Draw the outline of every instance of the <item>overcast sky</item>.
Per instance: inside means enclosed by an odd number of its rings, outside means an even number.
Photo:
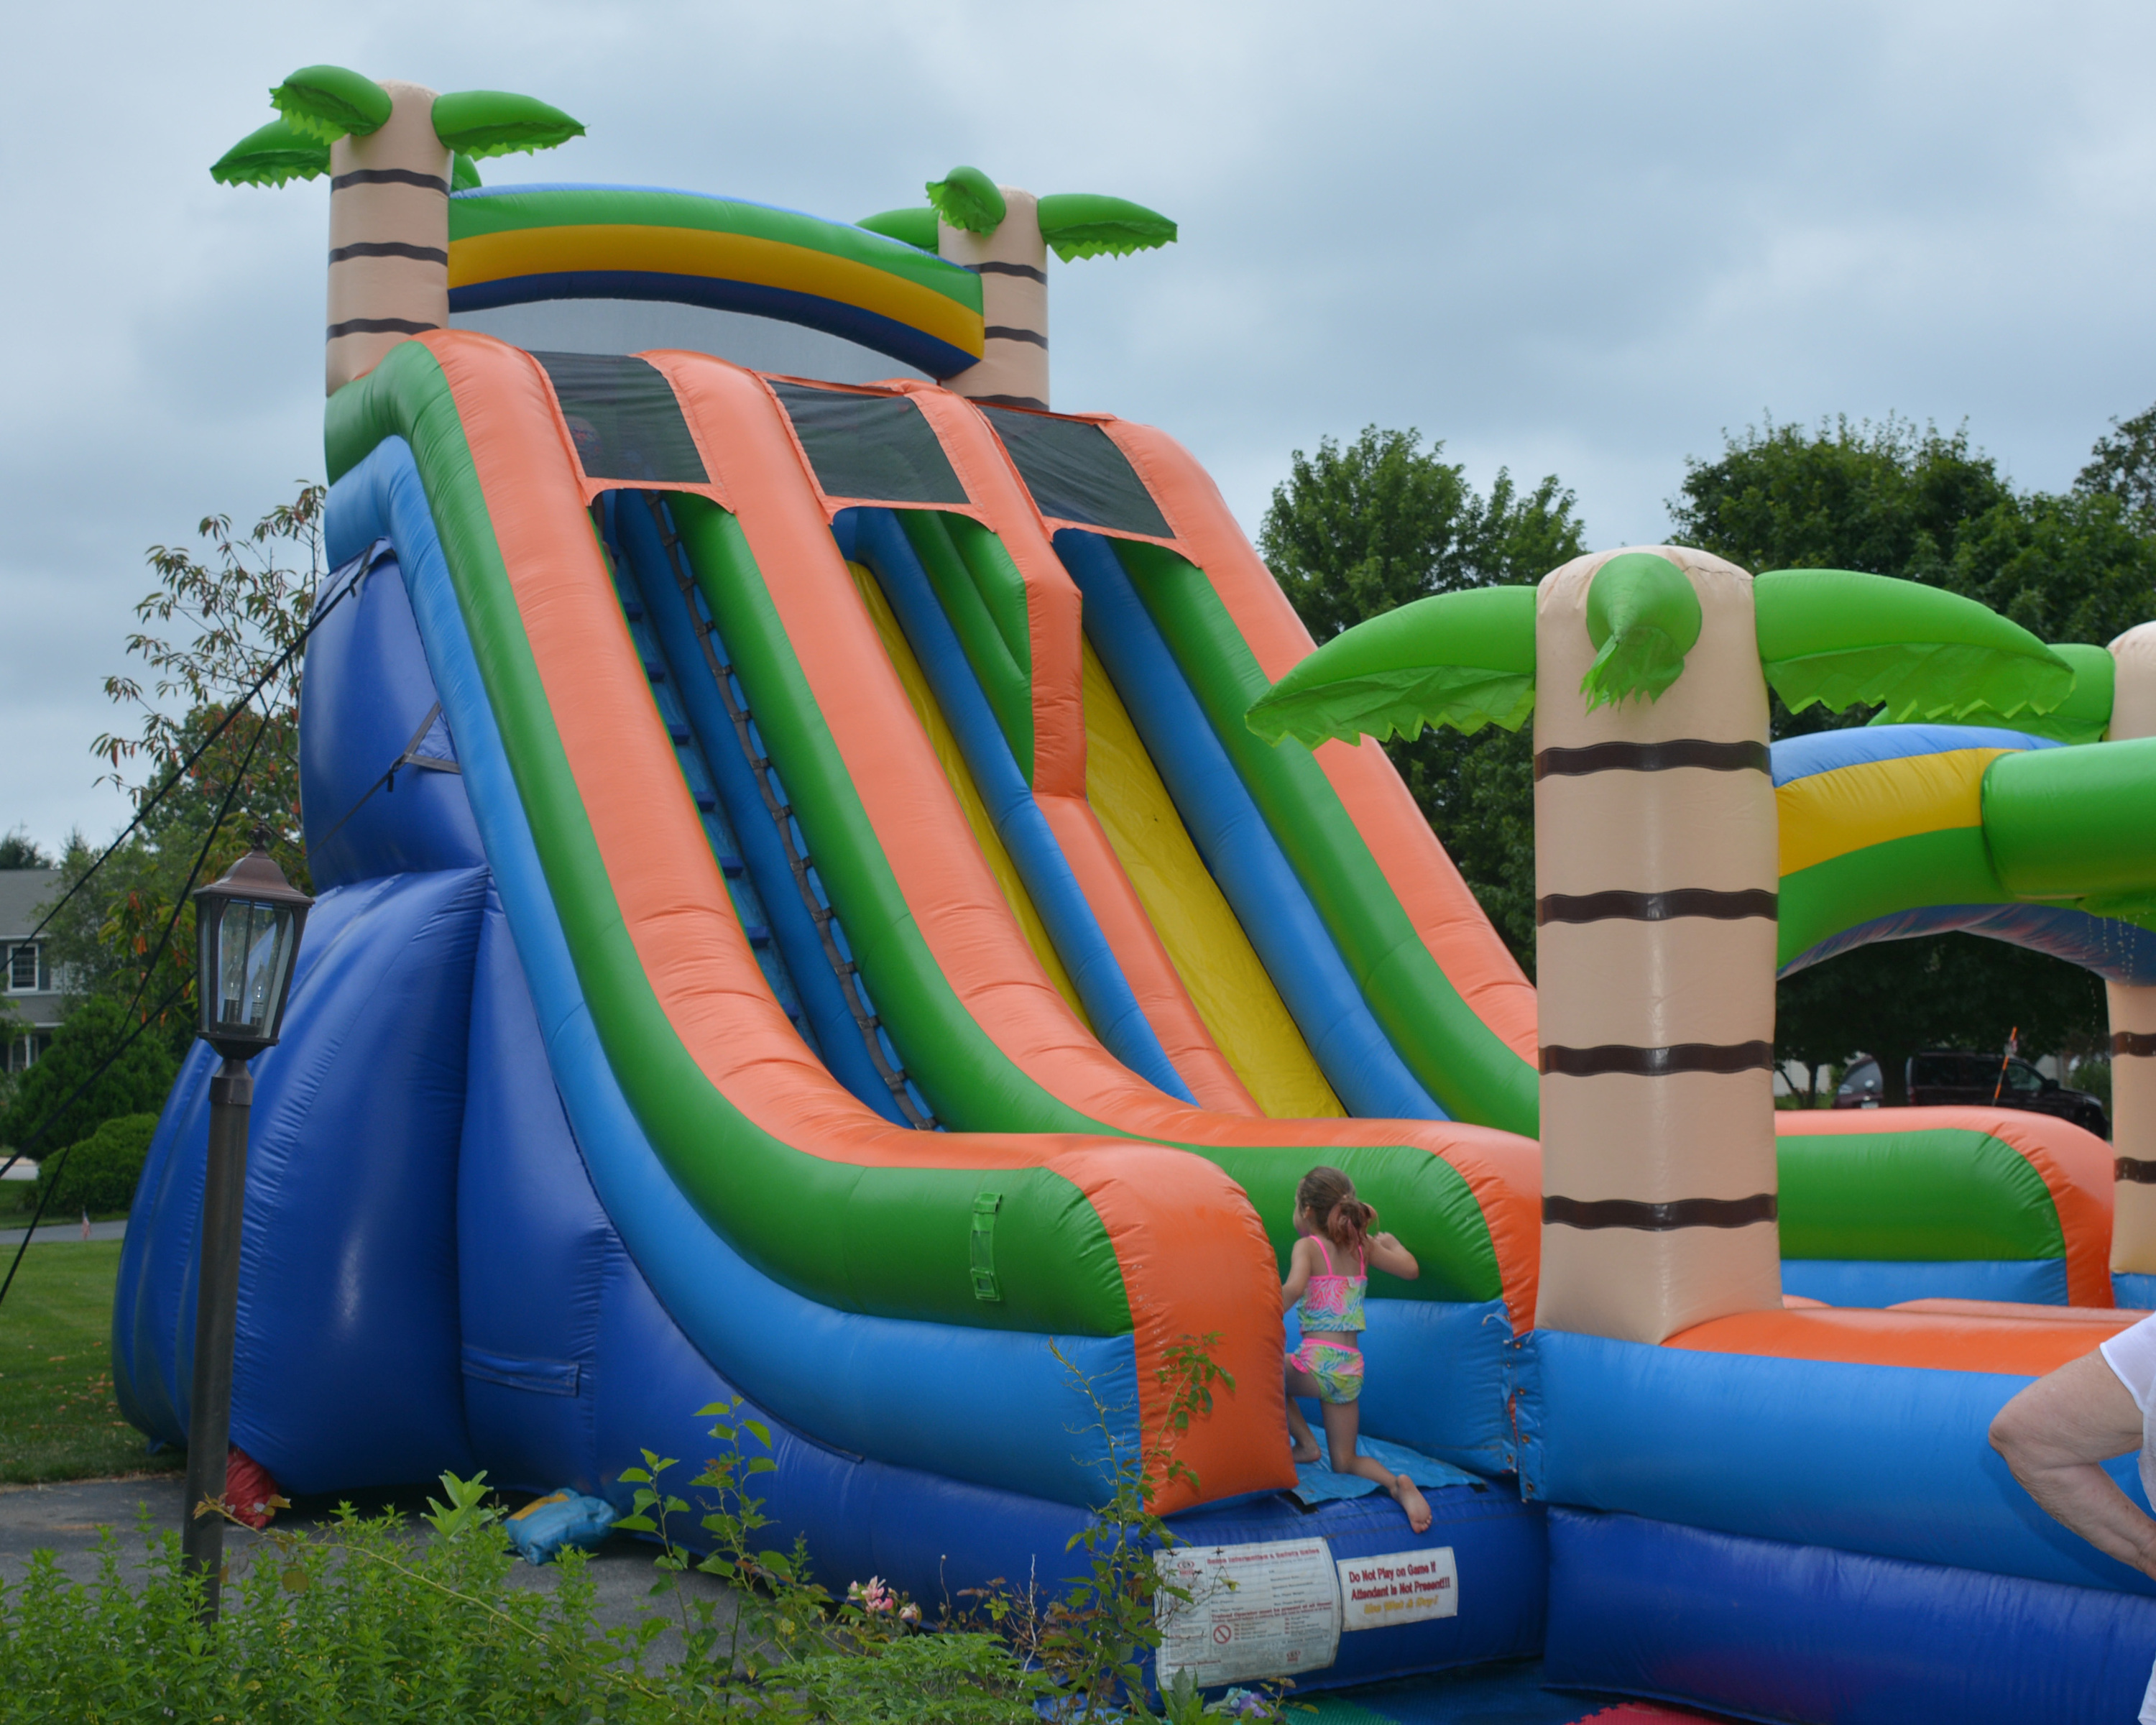
[[[1500,465],[1573,486],[1594,546],[1657,540],[1687,457],[1713,454],[1726,428],[1838,413],[1961,424],[2025,486],[2065,485],[2107,421],[2156,400],[2154,9],[2143,6],[1732,4],[73,4],[10,12],[0,300],[17,335],[0,353],[0,489],[9,531],[0,541],[0,828],[105,838],[125,816],[87,750],[110,716],[100,680],[121,666],[149,544],[184,539],[210,510],[248,521],[320,472],[326,186],[234,190],[213,185],[207,164],[270,116],[265,89],[296,66],[325,60],[442,89],[505,88],[547,99],[586,122],[590,136],[553,153],[485,163],[489,183],[547,178],[657,184],[737,194],[848,219],[919,198],[921,182],[963,162],[1038,192],[1105,191],[1178,219],[1180,244],[1138,258],[1052,266],[1056,404],[1158,423],[1195,449],[1251,531],[1292,449],[1371,424],[1420,427],[1485,483]]]

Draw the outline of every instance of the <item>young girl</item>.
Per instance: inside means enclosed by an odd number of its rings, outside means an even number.
[[[1417,1261],[1389,1233],[1370,1234],[1378,1213],[1358,1199],[1349,1178],[1336,1168],[1319,1166],[1307,1173],[1296,1189],[1295,1225],[1299,1235],[1282,1291],[1283,1310],[1301,1303],[1301,1345],[1286,1358],[1287,1415],[1295,1461],[1306,1464],[1320,1459],[1317,1442],[1294,1399],[1313,1396],[1321,1401],[1332,1471],[1373,1479],[1399,1502],[1415,1532],[1427,1530],[1432,1513],[1414,1481],[1356,1452],[1364,1365],[1358,1337],[1365,1327],[1363,1305],[1370,1262],[1391,1275],[1410,1280],[1419,1275]]]

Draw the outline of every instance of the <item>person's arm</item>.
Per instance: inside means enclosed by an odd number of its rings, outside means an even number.
[[[2136,1507],[2099,1464],[2104,1460],[2140,1449],[2143,1439],[2143,1418],[2133,1398],[2100,1353],[2092,1352],[2027,1386],[2000,1410],[1990,1426],[1990,1440],[2019,1481],[2047,1513],[2107,1554],[2156,1577],[2156,1522]]]
[[[1306,1288],[1316,1254],[1314,1247],[1307,1238],[1299,1238],[1291,1251],[1288,1276],[1282,1287],[1281,1293],[1283,1316],[1300,1301]]]
[[[1419,1271],[1417,1260],[1392,1234],[1373,1232],[1367,1236],[1367,1260],[1372,1266],[1390,1275],[1406,1280],[1418,1279]],[[1376,1218],[1374,1209],[1370,1220],[1373,1224]]]

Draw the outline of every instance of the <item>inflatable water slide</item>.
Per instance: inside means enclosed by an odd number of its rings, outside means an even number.
[[[1774,972],[1944,916],[2007,916],[2030,888],[1991,839],[1991,774],[2086,751],[1995,742],[1929,711],[1922,747],[1858,731],[1889,762],[1984,762],[1925,818],[1858,758],[1769,752],[1749,577],[1681,551],[1595,558],[1445,625],[1491,717],[1537,725],[1541,993],[1510,959],[1350,701],[1284,742],[1265,715],[1359,641],[1313,645],[1199,465],[1159,431],[1048,408],[1048,263],[1164,244],[1173,224],[1117,198],[1033,196],[963,169],[929,188],[933,205],[851,224],[680,191],[482,184],[468,158],[570,136],[575,122],[521,97],[434,93],[314,67],[279,89],[285,114],[218,164],[227,180],[331,177],[329,552],[303,687],[301,787],[316,892],[282,1044],[256,1061],[233,1436],[291,1491],[338,1491],[484,1469],[498,1486],[613,1494],[642,1446],[699,1456],[704,1406],[741,1401],[773,1431],[767,1510],[838,1585],[875,1573],[919,1594],[1065,1572],[1065,1542],[1158,1425],[1182,1350],[1197,1343],[1233,1375],[1162,1498],[1193,1549],[1233,1554],[1250,1584],[1164,1655],[1210,1682],[1282,1674],[1312,1686],[1542,1651],[1568,1679],[1777,1718],[2018,1718],[2118,1690],[2156,1630],[2147,1584],[2050,1526],[1984,1445],[1984,1423],[2025,1382],[2108,1334],[2109,1156],[2072,1127],[1988,1109],[1800,1120],[1771,1109]],[[1418,1536],[1391,1500],[1313,1491],[1286,1453],[1278,1291],[1296,1179],[1318,1162],[1342,1166],[1421,1263],[1416,1281],[1373,1279],[1363,1430],[1421,1457],[1435,1521]],[[198,1052],[174,1088],[136,1201],[115,1314],[116,1378],[129,1418],[167,1442],[183,1434],[210,1061]],[[1999,619],[1957,614],[1958,665],[2003,726],[2066,711],[2081,670]],[[1578,709],[1611,607],[1685,627],[1685,595],[1707,609],[1654,699]],[[668,304],[711,314],[674,344],[502,338],[508,314]],[[1898,859],[1897,842],[1975,824],[1984,880]],[[788,367],[743,363],[773,328],[798,341]],[[2002,1293],[2051,1305],[1877,1310]],[[1446,1582],[1379,1598],[1406,1566]]]

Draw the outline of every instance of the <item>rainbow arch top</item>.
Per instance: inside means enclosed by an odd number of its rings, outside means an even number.
[[[760,316],[811,327],[856,343],[942,379],[979,362],[985,343],[981,278],[973,271],[916,247],[856,226],[756,202],[675,190],[608,185],[546,184],[470,187],[449,198],[449,310],[459,313],[552,300],[594,298],[668,300]]]

